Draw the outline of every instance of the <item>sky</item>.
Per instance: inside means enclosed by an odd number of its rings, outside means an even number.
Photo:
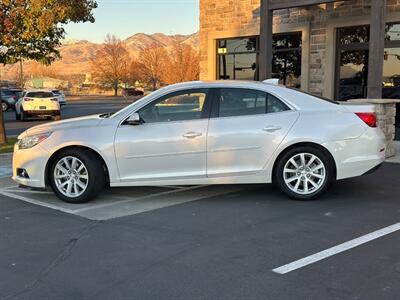
[[[66,40],[87,40],[98,43],[103,41],[107,34],[113,34],[122,39],[124,39],[137,33],[145,33],[150,34],[159,32],[167,34],[190,34],[199,30],[199,0],[97,0],[98,8],[94,10],[95,23],[88,23],[68,24],[65,27],[67,33]]]

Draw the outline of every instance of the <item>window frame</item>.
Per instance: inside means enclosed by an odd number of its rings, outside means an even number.
[[[200,118],[196,119],[182,120],[169,121],[155,122],[148,123],[144,122],[139,126],[148,125],[165,124],[178,123],[187,122],[198,121],[210,118],[212,100],[209,88],[191,88],[189,89],[185,89],[168,93],[159,97],[155,99],[143,106],[139,108],[133,113],[138,113],[140,117],[140,111],[141,111],[152,105],[156,105],[156,104],[165,100],[169,98],[175,97],[180,95],[196,93],[205,93],[206,95],[202,112]],[[120,124],[123,125],[129,126],[126,121],[132,113]]]
[[[225,79],[221,79],[220,76],[221,67],[220,58],[224,56],[227,57],[232,55],[234,60],[236,55],[242,55],[246,54],[251,55],[256,55],[256,70],[255,68],[256,81],[259,80],[259,66],[260,44],[260,36],[258,35],[252,35],[248,36],[242,36],[225,38],[221,38],[216,40],[216,74],[217,80],[227,80]],[[247,51],[243,52],[243,51],[231,52],[223,53],[225,54],[218,53],[220,40],[221,41],[237,40],[242,39],[242,40],[247,39],[252,39],[250,38],[255,38],[256,42],[256,47],[255,51]],[[235,70],[233,70],[233,78],[228,79],[230,80],[237,80]]]
[[[256,66],[255,73],[256,81],[260,80],[259,79],[259,70],[260,48],[260,35],[249,35],[247,36],[239,36],[235,37],[223,38],[216,39],[216,76],[217,80],[227,80],[225,79],[221,79],[221,57],[226,56],[224,57],[233,56],[234,60],[236,55],[251,54],[256,54]],[[248,51],[244,52],[242,51],[222,53],[218,53],[219,47],[219,43],[222,41],[236,40],[243,39],[250,39],[253,38],[256,40],[256,47],[254,51]],[[292,31],[276,33],[273,34],[273,38],[274,37],[289,35],[299,36],[299,47],[283,48],[274,48],[273,44],[273,54],[274,56],[280,53],[299,52],[300,56],[300,79],[303,74],[302,71],[304,67],[302,59],[303,57],[303,33],[300,29],[296,31]],[[237,71],[233,70],[233,77],[228,80],[236,80],[236,72]],[[282,74],[278,74],[281,76]]]
[[[213,101],[212,102],[211,113],[210,118],[232,118],[249,117],[253,117],[269,115],[274,114],[291,112],[293,110],[292,106],[285,101],[281,99],[282,98],[274,94],[264,90],[254,89],[250,88],[234,87],[219,87],[211,89],[210,88]],[[247,91],[255,93],[263,93],[267,96],[266,101],[268,101],[268,96],[270,95],[274,97],[287,107],[287,110],[276,112],[267,112],[260,114],[249,114],[234,116],[220,116],[220,100],[221,90],[225,89],[232,90],[236,90]],[[268,106],[268,102],[267,102],[265,107],[267,111]]]
[[[336,36],[335,59],[335,66],[334,68],[335,72],[334,89],[334,93],[333,98],[337,101],[348,101],[346,100],[339,100],[340,88],[340,69],[341,65],[342,51],[365,51],[367,56],[369,55],[370,28],[370,24],[366,23],[366,24],[336,27]],[[347,28],[353,28],[362,27],[366,26],[368,33],[368,42],[360,42],[362,43],[355,42],[347,44],[343,44],[340,39],[341,37],[340,30]],[[400,39],[398,40],[384,40],[384,48],[400,48]],[[400,24],[400,22],[386,22],[385,27],[391,25]],[[367,76],[368,76],[369,68],[368,61],[365,67],[366,67]],[[366,89],[362,92],[366,95]]]

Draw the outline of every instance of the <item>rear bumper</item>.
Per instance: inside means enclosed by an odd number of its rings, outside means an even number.
[[[53,116],[58,115],[60,114],[60,110],[27,110],[29,111],[24,111],[26,115],[31,116]]]
[[[364,134],[357,138],[353,139],[328,142],[323,144],[330,152],[333,156],[335,160],[337,172],[337,179],[342,179],[360,176],[365,174],[368,172],[372,172],[385,161],[386,155],[386,140],[384,135],[379,128],[368,128]]]
[[[380,169],[380,167],[384,164],[382,163],[378,165],[371,169],[362,175],[368,175],[374,173],[378,170]]]

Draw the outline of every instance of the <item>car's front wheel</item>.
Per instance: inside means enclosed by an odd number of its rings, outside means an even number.
[[[333,180],[334,176],[334,165],[330,158],[324,152],[317,148],[306,146],[303,147],[293,148],[282,155],[277,163],[275,170],[274,179],[277,184],[282,191],[291,198],[297,200],[313,200],[320,196],[326,191]]]
[[[5,112],[9,109],[9,106],[7,102],[3,101],[2,102],[2,111]]]
[[[53,190],[58,197],[65,202],[72,203],[82,203],[87,202],[97,196],[99,192],[103,189],[105,181],[104,169],[101,161],[94,157],[92,153],[84,149],[68,149],[58,154],[53,161],[49,175],[50,183]]]

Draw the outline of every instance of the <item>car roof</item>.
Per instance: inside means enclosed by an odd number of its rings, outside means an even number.
[[[196,81],[173,84],[162,89],[170,92],[177,91],[184,89],[207,88],[239,88],[260,90],[271,94],[286,102],[296,109],[301,110],[316,110],[331,109],[336,105],[333,101],[331,102],[297,90],[280,85],[256,81],[215,80],[217,81]]]

